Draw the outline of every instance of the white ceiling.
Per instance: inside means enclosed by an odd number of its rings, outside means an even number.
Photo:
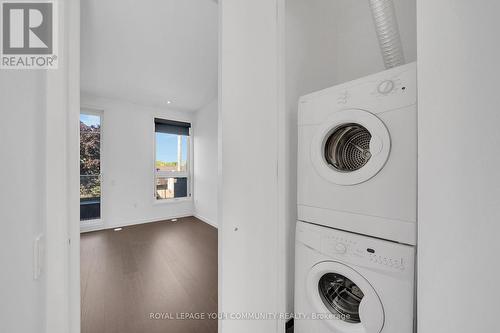
[[[218,11],[216,2],[207,0],[81,0],[81,88],[83,92],[104,97],[120,99],[151,106],[170,107],[190,111],[198,110],[217,96]],[[170,99],[172,104],[166,105]]]

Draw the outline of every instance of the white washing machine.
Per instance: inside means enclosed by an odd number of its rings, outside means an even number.
[[[412,63],[304,96],[299,101],[298,131],[298,220],[310,222],[408,244],[416,244],[417,180],[417,146],[416,63]]]
[[[298,221],[296,230],[295,309],[294,332],[301,333],[414,333],[414,247],[306,223]]]

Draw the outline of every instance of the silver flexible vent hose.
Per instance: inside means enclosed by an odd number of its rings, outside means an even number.
[[[371,10],[375,25],[377,35],[385,66],[387,69],[401,65],[405,63],[403,51],[393,2],[392,0],[369,0]]]

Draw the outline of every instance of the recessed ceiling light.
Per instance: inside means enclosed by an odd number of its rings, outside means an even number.
[[[114,231],[121,231],[124,229],[120,228],[115,228]]]
[[[171,104],[173,102],[169,100],[168,99],[167,104]]]

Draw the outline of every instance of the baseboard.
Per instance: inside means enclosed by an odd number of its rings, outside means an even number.
[[[218,225],[215,222],[200,215],[195,213],[193,216],[206,223],[212,226],[213,227],[218,229]]]
[[[176,218],[180,218],[194,216],[191,212],[190,214],[185,214],[168,216],[159,218],[155,218],[136,220],[125,222],[117,223],[110,225],[102,225],[94,227],[90,226],[85,228],[85,226],[81,228],[80,233],[83,233],[103,230],[107,230],[122,227],[122,228],[137,225],[148,223],[159,222]]]

